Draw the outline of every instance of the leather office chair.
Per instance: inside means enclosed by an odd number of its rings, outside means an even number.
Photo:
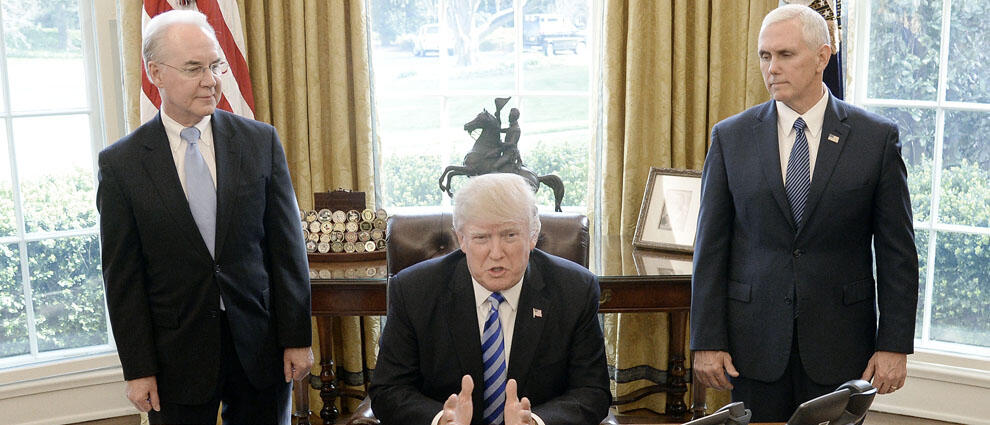
[[[444,255],[457,249],[459,245],[453,229],[451,212],[436,212],[417,214],[397,214],[390,218],[386,231],[388,273],[390,277],[407,267],[422,261]],[[589,244],[588,221],[584,215],[569,213],[540,213],[541,230],[536,247],[551,254],[571,260],[587,268],[589,259]],[[348,421],[348,425],[379,425],[379,421],[375,418],[371,408],[370,399],[366,397]],[[600,425],[617,425],[618,423],[611,412]]]

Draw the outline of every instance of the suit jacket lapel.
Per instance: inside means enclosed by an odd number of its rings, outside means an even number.
[[[219,110],[213,114],[212,125],[216,162],[217,184],[217,222],[215,240],[215,256],[219,259],[230,225],[231,219],[236,203],[236,190],[240,169],[240,149],[235,140],[235,133],[225,112]]]
[[[846,142],[850,127],[844,122],[847,117],[847,111],[837,102],[835,98],[830,95],[830,97],[824,116],[823,124],[816,161],[811,184],[809,191],[804,214],[810,219],[834,170],[841,152]],[[838,136],[838,142],[829,141],[829,135]],[[799,233],[803,233],[803,227]]]
[[[177,224],[177,228],[188,230],[181,232],[188,240],[191,246],[195,246],[207,258],[210,254],[200,234],[181,186],[169,143],[159,112],[156,116],[148,134],[144,139],[144,146],[148,151],[142,160],[145,170],[156,188],[168,214]]]
[[[766,182],[783,215],[788,221],[792,228],[795,226],[790,204],[787,198],[783,182],[780,159],[777,125],[777,117],[775,101],[771,100],[766,103],[757,115],[758,121],[754,128],[754,132],[760,161]]]
[[[481,336],[479,332],[478,319],[471,277],[467,267],[466,260],[462,258],[457,264],[451,279],[451,288],[446,297],[445,306],[450,333],[462,371],[465,371],[472,376],[476,388],[483,386],[483,368],[481,346]],[[476,412],[478,406],[482,406],[481,391],[473,391]]]
[[[545,321],[550,319],[554,310],[548,299],[543,293],[545,285],[540,269],[531,261],[524,279],[515,321],[508,370],[508,377],[516,379],[520,389],[526,388],[527,378],[535,357],[538,345],[541,340]],[[543,317],[535,317],[534,309],[540,309]]]

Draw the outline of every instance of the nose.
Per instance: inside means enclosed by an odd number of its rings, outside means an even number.
[[[200,80],[201,84],[205,87],[212,87],[217,84],[217,80],[220,76],[213,74],[208,68],[204,68],[204,70],[200,76]]]
[[[779,72],[779,68],[778,61],[775,57],[771,57],[768,61],[768,71],[772,74],[778,74]]]
[[[493,259],[501,259],[504,255],[503,243],[501,240],[501,238],[496,236],[492,238],[491,248],[489,252],[489,257]]]

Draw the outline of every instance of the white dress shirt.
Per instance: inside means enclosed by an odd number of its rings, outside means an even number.
[[[498,308],[499,320],[503,338],[506,367],[508,367],[511,350],[513,332],[523,283],[522,277],[517,284],[506,290],[500,292],[506,301],[500,303]],[[485,288],[472,277],[473,288],[479,329],[479,335],[484,335],[484,324],[487,320],[491,308],[488,299],[493,292]],[[475,383],[474,391],[483,391],[483,383]],[[432,424],[437,425],[442,414],[442,410],[433,419]],[[543,420],[533,413],[533,417],[538,425],[544,425]]]
[[[813,177],[817,154],[821,139],[824,116],[829,97],[829,91],[823,82],[823,95],[816,104],[803,114],[799,114],[782,102],[776,101],[778,120],[778,147],[783,181],[786,185],[787,167],[790,155],[797,134],[793,127],[794,122],[799,118],[803,118],[806,124],[805,133],[808,142],[809,156],[809,178]]]
[[[171,118],[163,111],[161,116],[180,183],[188,200],[188,192],[186,188],[186,180],[184,164],[186,151],[189,144],[179,136],[184,126]],[[198,144],[198,148],[210,172],[215,188],[217,183],[215,149],[213,141],[211,115],[207,115],[195,126],[200,132],[200,140]]]

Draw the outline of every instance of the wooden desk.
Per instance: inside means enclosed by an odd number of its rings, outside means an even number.
[[[605,237],[591,250],[590,269],[599,276],[601,290],[600,313],[670,312],[669,358],[667,382],[641,389],[629,395],[616,399],[615,404],[627,403],[657,392],[667,392],[666,414],[687,416],[688,410],[684,397],[687,390],[684,345],[690,298],[690,256],[632,249],[628,238]],[[334,424],[339,415],[334,403],[339,394],[336,386],[330,320],[331,316],[386,315],[386,286],[385,261],[374,262],[348,263],[315,263],[311,265],[312,289],[312,314],[317,317],[321,361],[320,396],[325,405],[319,414],[325,424]],[[308,392],[296,389],[297,410],[293,415],[302,424],[309,424]],[[695,391],[691,411],[698,417],[707,408],[703,391]]]

